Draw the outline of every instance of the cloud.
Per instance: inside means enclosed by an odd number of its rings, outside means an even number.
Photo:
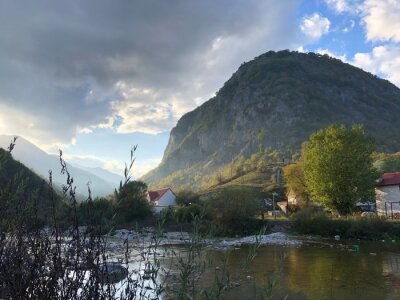
[[[364,15],[363,20],[365,22],[367,39],[370,41],[391,41],[400,42],[400,2],[395,0],[365,0],[363,11]]]
[[[0,133],[26,132],[25,136],[43,144],[70,143],[78,132],[87,132],[97,127],[113,127],[119,132],[157,132],[170,129],[181,115],[207,99],[216,92],[241,63],[270,49],[291,48],[296,32],[295,16],[300,0],[289,0],[281,3],[271,0],[232,1],[228,0],[215,1],[211,0],[189,2],[184,0],[168,1],[121,1],[117,3],[105,0],[71,1],[38,0],[34,2],[28,1],[0,1],[0,104],[8,111],[13,111],[19,120],[13,124],[7,122],[2,125]],[[152,91],[147,95],[141,92]]]
[[[343,14],[345,13],[354,15],[359,13],[362,9],[362,1],[364,0],[325,0],[326,5],[331,9],[337,13],[339,14]]]
[[[339,59],[344,62],[347,62],[347,59],[346,54],[339,55],[327,49],[318,48],[315,52],[323,55],[327,55],[331,57],[333,57]]]
[[[373,48],[372,52],[368,53],[356,53],[351,63],[363,69],[372,73],[380,75],[400,87],[400,46],[396,45],[381,45]]]
[[[325,0],[326,4],[331,8],[337,12],[340,13],[346,12],[350,10],[350,6],[347,0]]]
[[[324,35],[328,33],[329,31],[330,26],[330,22],[328,18],[324,17],[318,13],[314,13],[313,15],[309,16],[303,18],[300,28],[304,35],[313,41],[316,41]]]

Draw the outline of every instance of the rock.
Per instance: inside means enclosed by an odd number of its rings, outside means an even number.
[[[372,212],[363,212],[362,214],[361,212],[361,217],[366,218],[375,218],[377,216],[376,213]]]
[[[340,236],[338,235],[336,235],[334,236],[335,240],[339,241],[340,240]]]
[[[99,267],[101,274],[103,282],[116,283],[122,280],[128,276],[128,269],[117,262],[107,262],[102,265]]]

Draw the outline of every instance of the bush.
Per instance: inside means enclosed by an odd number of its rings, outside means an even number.
[[[178,205],[187,206],[191,204],[197,203],[199,200],[199,196],[192,191],[190,190],[181,190],[177,192],[176,197],[176,201]]]
[[[236,222],[228,223],[214,222],[203,224],[205,225],[203,229],[204,231],[213,236],[230,237],[242,236],[246,236],[250,235],[257,234],[264,228],[268,228],[268,221],[259,219],[252,218],[254,219],[249,219]]]
[[[252,189],[243,187],[229,187],[222,191],[217,199],[211,202],[211,207],[213,210],[214,218],[224,223],[229,224],[245,221],[249,219],[254,217],[254,216],[260,208],[260,202],[256,193]]]
[[[105,198],[97,198],[92,201],[85,201],[79,204],[78,209],[79,222],[83,225],[95,224],[104,226],[108,224],[112,220],[114,208],[112,202]]]
[[[293,227],[291,229],[297,233],[317,235],[333,237],[335,235],[339,235],[344,238],[371,239],[384,239],[389,237],[394,238],[400,238],[400,223],[394,222],[389,222],[381,218],[373,218],[333,219],[329,218],[326,213],[316,210],[315,207],[308,207],[292,215]]]
[[[204,210],[204,207],[199,204],[191,204],[193,205],[179,207],[175,212],[175,217],[178,222],[183,223],[188,223],[192,222],[195,217],[200,217],[200,216]]]
[[[328,235],[330,234],[329,223],[329,219],[327,215],[316,207],[312,206],[313,207],[308,207],[292,215],[291,219],[293,222],[293,230],[299,233],[304,234],[309,234]]]

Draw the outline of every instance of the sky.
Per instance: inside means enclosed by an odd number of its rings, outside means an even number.
[[[92,167],[99,166],[122,175],[124,162],[129,160],[131,146],[138,145],[133,175],[138,177],[156,166],[161,161],[171,130],[182,115],[213,97],[240,65],[267,51],[287,49],[305,52],[317,52],[336,57],[388,80],[400,87],[400,0],[188,0],[118,0],[72,0],[64,1],[42,0],[0,0],[0,134],[21,135],[49,153],[56,153],[61,147],[67,160],[76,164]]]

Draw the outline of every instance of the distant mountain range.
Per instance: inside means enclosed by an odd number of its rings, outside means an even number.
[[[374,137],[379,151],[393,152],[400,150],[400,89],[388,81],[379,78],[356,67],[327,56],[311,53],[307,54],[287,51],[274,52],[270,51],[241,66],[224,85],[215,96],[194,110],[184,115],[173,129],[161,163],[158,167],[141,178],[153,186],[195,186],[212,172],[242,157],[246,158],[263,149],[274,149],[284,157],[289,157],[300,150],[301,145],[312,133],[333,123],[344,124],[363,124],[367,132]]]
[[[20,136],[12,153],[12,156],[46,180],[48,180],[49,174],[49,170],[52,170],[53,180],[53,184],[56,189],[61,187],[61,185],[66,183],[66,176],[61,173],[61,167],[58,155],[50,155],[25,139]],[[87,183],[90,183],[90,188],[92,193],[92,197],[97,197],[106,196],[113,193],[114,189],[119,186],[119,183],[122,177],[100,168],[90,168],[73,166],[67,162],[67,166],[70,173],[73,178],[77,193],[80,199],[85,199],[88,195]],[[0,135],[0,147],[6,149],[13,137],[8,135]]]

